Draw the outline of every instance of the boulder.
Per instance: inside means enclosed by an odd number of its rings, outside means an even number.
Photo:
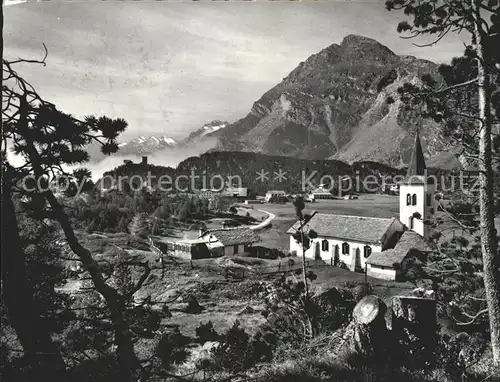
[[[436,300],[427,298],[422,298],[410,296],[397,296],[392,298],[392,330],[394,338],[400,347],[408,354],[413,355],[417,358],[431,356],[436,344],[437,327],[436,304]]]

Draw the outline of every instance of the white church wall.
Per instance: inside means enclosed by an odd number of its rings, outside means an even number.
[[[321,237],[313,240],[310,248],[305,253],[306,258],[311,259],[315,259],[316,255],[316,250],[317,242],[319,245],[319,254],[322,260],[328,263],[331,262],[335,255],[335,246],[339,245],[339,261],[343,262],[350,267],[351,265],[357,249],[359,249],[360,255],[360,267],[364,269],[366,260],[364,257],[364,247],[367,245],[371,246],[372,252],[381,252],[383,247],[379,244],[371,244],[353,241],[340,240],[336,239]],[[302,250],[300,246],[290,234],[290,252],[296,252],[297,256],[302,256]],[[349,244],[349,254],[342,254],[342,244],[346,242]],[[323,240],[327,240],[329,244],[328,246],[328,250],[322,250],[322,244]]]
[[[422,184],[401,184],[400,189],[400,221],[410,229],[411,229],[424,237],[428,237],[428,226],[423,223],[423,221],[432,217],[431,211],[433,210],[435,205],[434,194],[435,186],[432,184],[426,186]],[[420,214],[421,219],[413,218],[413,228],[411,227],[410,218],[413,217],[414,213]],[[416,204],[412,205],[412,195],[416,195]],[[430,195],[430,205],[427,205],[427,195]],[[410,195],[410,205],[407,204],[407,195]]]
[[[396,275],[397,273],[395,269],[393,268],[379,266],[372,264],[368,264],[367,267],[367,275],[376,278],[387,280],[396,280]]]

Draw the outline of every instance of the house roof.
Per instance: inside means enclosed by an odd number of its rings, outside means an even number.
[[[395,219],[378,218],[357,216],[338,215],[319,213],[315,212],[306,224],[306,229],[312,229],[321,237],[329,237],[366,243],[377,243],[382,241],[382,239]],[[301,223],[297,222],[286,232],[289,234],[295,233]]]
[[[400,238],[396,245],[395,245],[394,249],[402,251],[407,253],[411,249],[416,249],[422,252],[432,252],[433,249],[424,238],[417,233],[413,231],[405,231]]]
[[[323,189],[317,189],[312,191],[311,190],[311,194],[318,194],[318,195],[322,194],[326,194],[331,195],[331,192],[327,190]]]
[[[428,244],[422,236],[412,231],[405,231],[394,248],[380,252],[374,252],[367,258],[366,262],[369,264],[392,267],[396,263],[401,263],[406,256],[413,250],[416,250],[420,252],[431,252],[433,251],[432,247]]]
[[[261,241],[260,238],[253,230],[245,227],[235,227],[237,228],[216,229],[207,231],[200,237],[213,237],[223,245],[228,246],[242,244],[249,244]]]
[[[393,267],[395,263],[400,264],[406,256],[407,256],[408,252],[401,250],[394,249],[390,249],[380,252],[374,252],[366,259],[366,263],[369,264],[376,265],[380,266]]]

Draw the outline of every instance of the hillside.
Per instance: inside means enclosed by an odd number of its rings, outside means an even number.
[[[291,193],[303,192],[302,186],[312,184],[316,186],[323,182],[329,184],[328,176],[332,178],[334,182],[338,182],[341,177],[347,175],[353,177],[354,182],[357,176],[362,181],[367,175],[374,175],[379,179],[386,176],[403,175],[406,169],[397,169],[381,163],[367,161],[355,162],[350,164],[334,159],[323,159],[313,160],[246,152],[231,152],[225,151],[206,153],[202,155],[188,158],[180,163],[176,168],[159,166],[151,164],[145,165],[130,163],[122,165],[104,174],[115,178],[127,176],[131,177],[137,175],[145,178],[149,172],[152,176],[150,187],[156,187],[159,178],[164,175],[170,177],[174,183],[176,178],[180,179],[177,185],[181,188],[193,188],[189,175],[194,174],[194,184],[197,189],[214,187],[219,188],[222,179],[225,183],[232,178],[235,187],[239,178],[243,187],[247,187],[255,193],[264,194],[271,189],[281,189]],[[428,172],[438,174],[441,170],[430,168]],[[259,179],[259,173],[267,174],[265,179]],[[280,180],[276,177],[280,170],[283,176]],[[213,178],[213,185],[209,183]]]

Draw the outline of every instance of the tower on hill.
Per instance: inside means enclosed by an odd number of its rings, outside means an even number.
[[[434,199],[435,185],[433,177],[427,177],[427,171],[423,152],[418,131],[417,129],[413,150],[407,172],[407,176],[400,184],[400,221],[409,229],[414,231],[428,240],[429,229],[428,225],[424,224],[425,221],[431,218],[434,211]]]

